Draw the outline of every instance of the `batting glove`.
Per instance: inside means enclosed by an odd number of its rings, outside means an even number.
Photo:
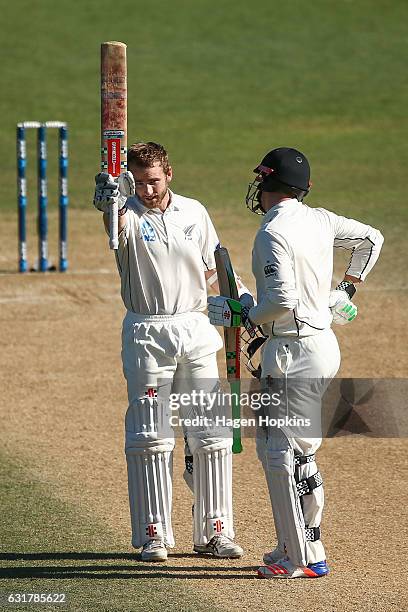
[[[244,294],[252,299],[252,304],[250,305],[248,299],[241,300],[245,296],[241,296],[240,301],[222,296],[213,297],[211,296],[207,299],[208,305],[208,316],[212,325],[227,327],[246,327],[249,333],[255,334],[254,328],[248,316],[248,313],[253,304],[253,298],[248,294]]]
[[[109,213],[113,203],[117,202],[119,211],[125,208],[127,198],[135,194],[135,184],[133,176],[131,172],[127,171],[120,175],[116,180],[110,174],[103,172],[96,175],[95,180],[96,185],[93,203],[96,208],[102,212]]]
[[[340,325],[344,325],[352,321],[356,318],[358,310],[356,305],[354,305],[349,298],[348,294],[343,290],[337,290],[337,289],[330,292],[329,301],[329,307],[333,316],[333,322]]]
[[[252,323],[248,315],[251,308],[255,305],[255,301],[253,297],[248,291],[244,293],[240,294],[239,300],[242,306],[242,312],[241,316],[243,325],[251,338],[254,338],[256,334],[256,329]]]
[[[135,181],[133,175],[130,171],[125,171],[119,175],[118,180],[117,178],[120,194],[120,195],[126,198],[131,197],[135,195]]]

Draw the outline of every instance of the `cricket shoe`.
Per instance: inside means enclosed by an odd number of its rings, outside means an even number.
[[[288,558],[284,558],[273,564],[259,567],[257,573],[259,578],[315,578],[327,575],[330,572],[326,561],[323,561],[315,563],[311,563],[306,566],[295,566]]]
[[[168,553],[163,541],[151,539],[144,544],[141,553],[141,559],[144,561],[163,561],[167,560]]]
[[[266,566],[271,565],[277,562],[286,557],[287,553],[286,550],[282,550],[281,548],[277,547],[275,549],[269,552],[266,552],[263,556],[263,561]]]
[[[194,544],[194,551],[203,554],[209,554],[219,558],[239,558],[243,556],[244,552],[242,548],[231,539],[229,537],[222,535],[214,535],[207,544],[201,545]]]

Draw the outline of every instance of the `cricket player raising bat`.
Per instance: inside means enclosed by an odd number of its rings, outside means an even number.
[[[207,211],[198,201],[175,194],[169,188],[172,172],[167,153],[159,143],[136,143],[128,149],[128,169],[115,180],[106,172],[97,175],[94,204],[103,214],[105,226],[109,233],[112,202],[118,208],[118,248],[115,252],[121,283],[122,298],[127,311],[123,322],[122,349],[123,370],[127,383],[129,405],[126,416],[126,451],[133,547],[142,547],[142,559],[153,561],[167,559],[167,549],[174,546],[171,516],[172,506],[172,452],[175,444],[173,431],[170,425],[169,395],[202,390],[215,392],[218,388],[216,352],[223,346],[221,338],[204,313],[207,298],[206,281],[218,291],[214,253],[219,241]],[[216,435],[204,425],[186,429],[187,453],[193,457],[193,477],[188,472],[184,476],[194,495],[193,526],[194,551],[218,557],[241,557],[244,551],[234,541],[232,498],[232,436],[224,431]],[[180,416],[192,417],[199,412],[205,414],[205,406],[180,406]]]
[[[278,390],[283,393],[278,408],[272,401],[266,409],[271,424],[279,409],[290,415],[303,414],[320,417],[321,398],[331,378],[336,375],[340,364],[340,353],[336,337],[331,329],[332,322],[343,325],[352,321],[357,315],[357,307],[349,300],[355,292],[355,285],[364,281],[379,256],[383,241],[381,233],[368,225],[335,214],[322,208],[311,208],[302,203],[310,188],[310,168],[306,156],[293,148],[278,148],[269,152],[255,169],[256,177],[249,187],[246,200],[247,206],[254,212],[264,215],[253,247],[252,266],[256,280],[258,304],[249,309],[238,301],[221,296],[208,298],[210,323],[259,326],[268,337],[263,347],[261,364],[263,389],[271,394]],[[322,478],[317,468],[315,454],[322,442],[318,434],[291,425],[280,427],[266,424],[258,428],[257,451],[264,469],[270,495],[278,543],[274,550],[264,555],[265,566],[259,567],[258,576],[264,578],[324,577],[329,571],[320,532],[324,500]],[[331,290],[333,267],[333,247],[351,250],[351,260],[343,280],[335,289]]]

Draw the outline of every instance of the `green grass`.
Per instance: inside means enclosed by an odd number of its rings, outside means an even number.
[[[128,44],[129,84],[129,140],[152,139],[167,144],[176,173],[175,189],[202,199],[211,209],[220,208],[249,219],[242,202],[253,166],[268,149],[280,145],[297,146],[310,157],[314,187],[309,201],[375,223],[401,223],[405,218],[405,171],[408,160],[407,127],[408,86],[405,78],[408,10],[407,0],[314,0],[310,3],[299,0],[260,0],[255,4],[242,0],[171,0],[157,0],[153,3],[125,0],[116,5],[104,0],[71,1],[17,0],[4,7],[0,50],[3,57],[1,111],[2,122],[0,154],[3,173],[1,207],[15,207],[15,122],[30,119],[61,119],[70,122],[70,186],[72,207],[88,207],[93,191],[93,176],[99,165],[99,44],[105,40],[122,40]]]
[[[189,612],[209,609],[207,603],[187,585],[185,580],[163,580],[159,567],[141,563],[101,525],[97,523],[78,499],[78,507],[74,507],[55,498],[47,485],[28,475],[20,463],[0,456],[0,496],[2,508],[0,516],[0,609],[8,609],[3,599],[9,593],[65,593],[68,606],[31,604],[14,606],[18,609],[94,611],[109,610],[139,610],[154,611],[173,610]]]

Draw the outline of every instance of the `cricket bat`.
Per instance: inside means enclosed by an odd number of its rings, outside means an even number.
[[[224,340],[226,360],[227,379],[230,385],[232,398],[231,402],[232,406],[232,419],[240,419],[240,354],[241,328],[224,328]],[[238,300],[238,292],[233,269],[228,251],[225,247],[218,247],[215,252],[215,258],[220,295]],[[236,454],[242,452],[241,429],[233,427],[233,444],[232,451]]]
[[[118,177],[120,173],[127,169],[127,80],[126,47],[125,43],[112,41],[101,44],[101,170],[110,174],[114,177]],[[118,206],[113,204],[110,216],[110,248],[116,250],[118,246]]]

